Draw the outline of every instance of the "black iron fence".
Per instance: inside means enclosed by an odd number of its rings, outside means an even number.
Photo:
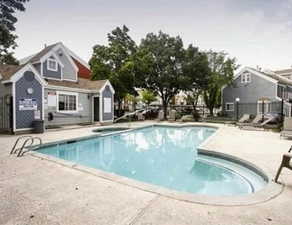
[[[203,118],[209,120],[219,120],[238,121],[244,114],[248,114],[252,119],[258,115],[266,115],[270,114],[282,120],[284,116],[291,117],[292,113],[292,104],[284,101],[271,101],[263,100],[265,101],[251,102],[247,103],[239,102],[232,103],[227,110],[224,106],[220,108],[215,108],[212,116],[209,110],[205,105],[196,105],[196,112],[193,105],[169,105],[167,108],[167,115],[169,115],[172,109],[176,110],[178,119],[185,115],[193,115],[197,118]],[[146,119],[154,119],[158,117],[158,112],[163,109],[162,105],[150,105],[147,109]]]
[[[291,109],[291,104],[283,101],[272,101],[274,102],[268,101],[258,101],[260,102],[246,103],[236,102],[234,106],[234,110],[231,112],[226,112],[226,114],[233,117],[233,119],[237,120],[240,118],[245,114],[249,114],[250,115],[255,116],[259,114],[263,115],[268,114],[277,116],[281,117],[285,116],[290,117],[292,108]]]
[[[204,105],[197,105],[194,109],[194,106],[192,105],[169,105],[167,108],[168,113],[167,114],[169,115],[170,110],[174,109],[178,113],[178,117],[180,117],[186,115],[198,115],[198,117],[203,118],[209,117],[210,116],[210,112],[208,108]],[[157,111],[163,110],[163,109],[162,105],[152,105],[149,107],[154,108],[156,108]],[[217,116],[217,114],[222,110],[219,108],[214,108],[213,112],[213,116]],[[195,111],[196,109],[196,113]]]

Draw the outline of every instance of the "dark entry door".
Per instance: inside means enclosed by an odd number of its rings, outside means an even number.
[[[99,97],[94,97],[93,102],[94,100],[94,107],[93,105],[94,109],[94,120],[95,122],[99,121]]]
[[[0,97],[0,132],[3,131],[9,131],[12,129],[13,125],[12,114],[13,116],[13,110],[12,105],[13,107],[12,100],[12,96],[5,95],[7,96]]]

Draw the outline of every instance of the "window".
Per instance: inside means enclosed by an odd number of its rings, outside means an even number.
[[[65,112],[70,113],[77,112],[77,105],[78,94],[76,93],[58,93],[58,112]]]
[[[51,71],[58,71],[58,64],[56,60],[51,58],[50,57],[47,61],[47,69]]]
[[[226,103],[226,111],[234,111],[234,103]]]
[[[250,83],[251,81],[251,74],[247,72],[246,72],[242,74],[241,77],[241,83]]]
[[[287,87],[282,86],[278,85],[277,92],[277,96],[280,98],[286,99],[288,98],[288,94],[289,88]]]

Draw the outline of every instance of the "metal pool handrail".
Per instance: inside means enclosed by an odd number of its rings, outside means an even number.
[[[39,142],[39,144],[35,147],[42,145],[42,139],[38,137],[28,136],[20,136],[16,141],[11,151],[10,150],[10,154],[16,154],[18,151],[17,157],[23,156],[24,154],[25,153],[31,150],[31,148],[29,148],[33,146],[35,140],[38,140]],[[17,148],[17,146],[20,140],[26,138],[21,147],[19,148]],[[25,152],[24,149],[27,149]],[[30,144],[29,142],[30,140]]]

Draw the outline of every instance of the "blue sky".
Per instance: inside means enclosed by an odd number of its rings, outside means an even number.
[[[161,30],[172,35],[180,35],[184,41],[185,45],[194,44],[203,50],[213,49],[218,51],[224,50],[238,59],[238,63],[244,66],[259,66],[269,69],[279,69],[292,67],[292,0],[198,0],[194,1],[188,0],[173,1],[169,0],[125,0],[119,1],[105,0],[32,0],[26,4],[27,12],[16,14],[19,20],[16,26],[19,46],[16,50],[16,57],[21,58],[38,51],[46,44],[50,44],[61,41],[78,55],[87,61],[92,53],[92,47],[96,44],[107,44],[106,35],[117,26],[127,25],[130,29],[130,34],[137,43],[149,32],[157,32]]]

